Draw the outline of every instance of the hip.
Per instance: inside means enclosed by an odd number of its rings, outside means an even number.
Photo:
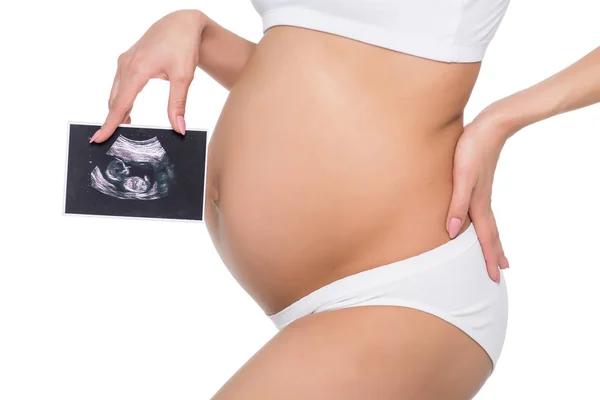
[[[463,331],[484,349],[492,362],[492,369],[497,364],[504,342],[508,320],[508,295],[505,279],[501,278],[500,285],[489,279],[485,265],[485,259],[472,222],[465,231],[449,242],[409,258],[350,275],[324,286],[296,301],[277,313],[269,316],[277,328],[281,330],[296,320],[310,314],[362,306],[392,306],[416,309],[438,317]]]

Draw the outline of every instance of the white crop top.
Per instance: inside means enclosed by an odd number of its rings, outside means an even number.
[[[444,62],[468,62],[481,61],[490,42],[504,16],[510,0],[252,0],[253,5],[262,18],[264,31],[276,25],[289,25],[307,28],[334,34],[397,51]]]

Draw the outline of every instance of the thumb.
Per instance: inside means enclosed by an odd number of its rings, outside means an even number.
[[[168,105],[168,114],[171,125],[175,131],[185,136],[186,125],[184,116],[185,114],[186,103],[189,87],[192,80],[186,77],[184,78],[179,78],[171,80],[170,87],[170,91]]]
[[[474,188],[474,184],[472,184],[465,173],[455,173],[453,181],[453,190],[452,197],[447,218],[446,227],[451,239],[454,239],[460,231],[467,216],[470,204],[471,196]]]

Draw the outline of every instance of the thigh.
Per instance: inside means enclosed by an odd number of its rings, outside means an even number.
[[[214,396],[212,400],[271,399],[299,400],[304,399],[351,400],[355,399],[442,400],[464,400],[473,398],[491,373],[491,360],[480,346],[462,331],[442,319],[415,309],[393,306],[361,306],[308,315],[290,324],[276,335],[245,364]]]

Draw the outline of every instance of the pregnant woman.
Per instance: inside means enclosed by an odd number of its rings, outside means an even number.
[[[214,395],[215,400],[262,399],[404,399],[472,399],[495,368],[504,342],[507,319],[507,294],[501,271],[507,267],[491,207],[492,180],[502,147],[510,136],[531,123],[600,101],[600,50],[594,51],[570,67],[540,83],[490,105],[465,128],[462,114],[477,78],[484,54],[508,6],[508,0],[465,1],[461,0],[394,1],[372,0],[253,0],[262,18],[265,35],[257,45],[225,29],[199,10],[181,10],[161,18],[120,58],[105,122],[90,141],[104,142],[121,123],[129,123],[135,97],[152,77],[170,80],[169,118],[174,130],[185,135],[185,107],[188,88],[198,67],[231,91],[209,142],[205,220],[210,236],[226,267],[281,330]]]

